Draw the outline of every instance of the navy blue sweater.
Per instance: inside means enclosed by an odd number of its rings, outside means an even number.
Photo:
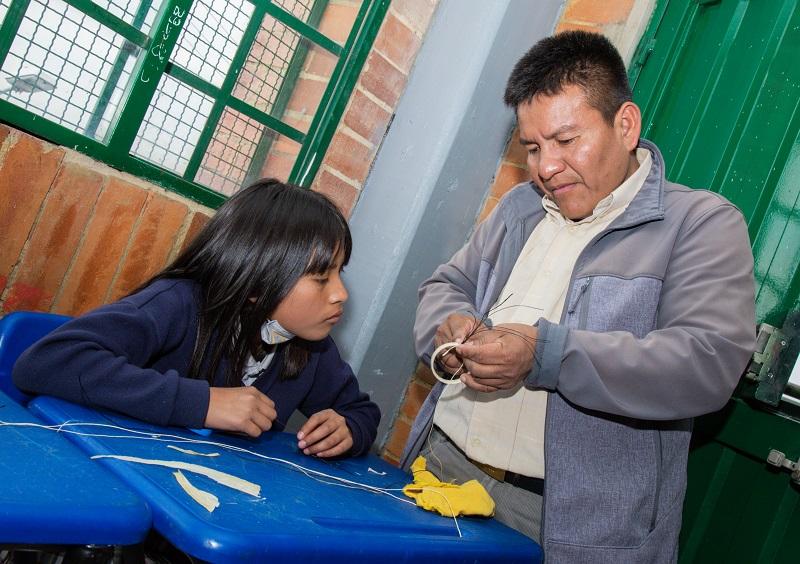
[[[203,427],[209,404],[209,383],[204,379],[187,378],[196,339],[200,299],[199,286],[189,280],[158,280],[135,294],[71,320],[24,352],[14,366],[13,381],[23,391],[56,396],[78,403],[111,409],[151,423],[199,428]],[[329,407],[344,416],[353,438],[352,456],[365,453],[374,441],[380,417],[379,408],[360,389],[350,366],[342,360],[332,338],[313,343],[307,364],[296,379],[281,381],[282,351],[280,345],[271,364],[253,385],[274,401],[277,415],[273,428],[280,431],[291,414],[298,408],[306,417]],[[224,386],[227,362],[222,362],[215,376],[214,386]]]

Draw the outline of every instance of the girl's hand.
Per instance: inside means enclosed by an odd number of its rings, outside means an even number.
[[[297,434],[299,448],[307,455],[313,455],[324,458],[336,456],[347,452],[353,445],[352,435],[346,424],[345,418],[332,409],[326,409],[312,415]]]
[[[209,428],[228,431],[242,432],[253,437],[258,437],[261,433],[270,429],[277,416],[273,400],[253,387],[238,387],[234,388],[218,387],[211,387],[209,405],[204,425]]]

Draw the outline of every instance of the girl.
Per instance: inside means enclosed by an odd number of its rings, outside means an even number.
[[[298,447],[306,454],[324,457],[365,454],[375,438],[380,415],[378,408],[360,389],[350,367],[341,358],[329,333],[340,318],[348,295],[339,274],[350,257],[352,241],[346,220],[326,197],[308,190],[267,178],[244,189],[225,202],[197,237],[174,262],[130,295],[69,322],[28,349],[18,360],[13,371],[14,384],[26,391],[57,396],[75,402],[115,410],[152,423],[243,432],[254,437],[269,429],[281,430],[296,408],[309,417],[298,433]]]

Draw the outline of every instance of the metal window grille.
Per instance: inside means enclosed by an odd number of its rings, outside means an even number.
[[[112,166],[144,177],[214,207],[246,183],[263,176],[274,176],[307,186],[312,181],[388,6],[389,0],[0,0],[0,120],[56,143],[73,147]],[[325,33],[341,29],[344,24],[351,29],[345,40],[338,42]]]

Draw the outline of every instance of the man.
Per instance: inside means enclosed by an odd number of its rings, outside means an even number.
[[[692,417],[720,409],[729,398],[755,345],[753,264],[746,226],[741,213],[721,196],[665,181],[663,157],[652,143],[640,139],[641,113],[633,102],[623,62],[614,47],[600,35],[570,31],[540,41],[517,64],[508,82],[504,101],[515,110],[532,180],[511,190],[463,248],[421,285],[415,328],[416,348],[425,361],[441,343],[467,341],[437,360],[440,371],[460,374],[460,382],[434,387],[415,421],[402,463],[407,467],[420,452],[428,456],[429,468],[445,480],[479,479],[497,501],[497,518],[541,542],[548,563],[676,562]]]

